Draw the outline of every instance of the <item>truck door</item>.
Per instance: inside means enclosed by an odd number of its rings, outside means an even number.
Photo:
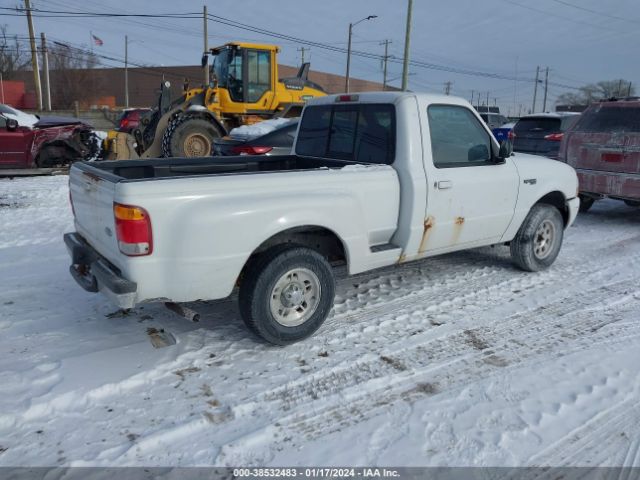
[[[30,150],[31,140],[33,136],[29,128],[19,126],[13,130],[8,130],[6,124],[6,117],[0,116],[0,166],[7,168],[12,167],[26,168],[30,167]]]
[[[496,150],[492,137],[476,115],[468,108],[462,105],[431,104],[427,109],[427,132],[423,132],[425,147],[424,159],[428,185],[425,233],[420,252],[424,254],[498,242],[507,228],[512,218],[517,197],[519,180],[518,173],[512,161],[498,162],[495,156]]]

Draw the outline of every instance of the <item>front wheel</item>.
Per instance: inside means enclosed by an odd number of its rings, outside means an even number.
[[[162,152],[165,157],[206,157],[213,155],[213,140],[221,135],[213,123],[205,119],[188,115],[180,115],[169,122],[162,139]]]
[[[239,307],[244,322],[250,330],[272,344],[285,345],[301,340],[313,334],[322,325],[332,309],[335,292],[335,283],[331,267],[325,258],[317,252],[303,246],[287,245],[273,248],[261,254],[248,265],[239,291]]]
[[[530,211],[510,245],[511,256],[516,265],[523,270],[533,272],[545,269],[553,263],[559,254],[563,239],[564,225],[562,217],[558,209],[550,205],[536,203]]]

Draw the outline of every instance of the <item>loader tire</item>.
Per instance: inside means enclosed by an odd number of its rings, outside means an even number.
[[[180,115],[169,122],[162,139],[162,153],[164,157],[205,157],[213,155],[213,143],[214,139],[220,137],[220,133],[213,123],[201,117],[197,117],[189,115]]]

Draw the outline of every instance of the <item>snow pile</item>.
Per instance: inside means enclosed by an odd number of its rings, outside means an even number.
[[[12,108],[8,106],[4,105],[2,109],[2,112],[5,117],[16,120],[20,126],[31,128],[39,121],[39,118],[35,115],[23,112]]]
[[[246,125],[232,129],[229,136],[236,137],[240,137],[244,139],[248,139],[261,136],[271,132],[293,121],[291,118],[274,118],[250,125]]]
[[[91,152],[94,152],[90,158],[87,158],[87,161],[94,161],[99,159],[103,157],[103,142],[108,136],[108,132],[96,130],[91,133],[93,134],[88,142],[91,142]]]

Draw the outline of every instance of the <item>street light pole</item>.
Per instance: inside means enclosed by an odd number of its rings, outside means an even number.
[[[370,20],[378,17],[375,15],[370,15],[354,23],[349,23],[348,38],[348,43],[347,60],[345,82],[345,92],[349,93],[350,68],[351,49],[352,41],[352,33],[353,27],[362,22],[366,20]]]
[[[348,33],[348,42],[347,63],[346,67],[345,86],[345,92],[349,94],[349,88],[350,66],[351,49],[352,39],[352,30],[354,24],[350,23]]]
[[[406,91],[408,88],[408,71],[409,61],[410,41],[410,37],[412,18],[412,12],[413,2],[412,0],[408,0],[408,6],[406,24],[405,40],[404,53],[403,66],[402,87],[402,91]]]

